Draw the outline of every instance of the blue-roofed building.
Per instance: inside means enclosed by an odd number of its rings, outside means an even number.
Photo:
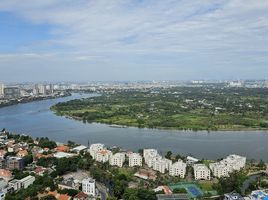
[[[252,191],[251,195],[249,196],[251,200],[268,200],[268,190],[254,190],[256,191]]]

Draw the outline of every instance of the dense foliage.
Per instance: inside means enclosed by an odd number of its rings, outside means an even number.
[[[67,102],[59,103],[51,108],[59,115],[65,115],[88,122],[96,122],[140,127],[159,128],[163,128],[201,130],[217,130],[264,129],[268,128],[268,88],[231,88],[215,85],[209,85],[201,87],[177,87],[165,89],[136,90],[124,91],[119,91],[112,93],[106,93],[101,96],[78,100],[74,100]]]

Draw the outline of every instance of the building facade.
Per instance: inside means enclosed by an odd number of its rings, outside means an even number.
[[[194,167],[194,172],[195,180],[210,180],[211,178],[210,170],[209,169],[206,165],[202,164],[194,164],[193,169]]]
[[[178,161],[170,166],[169,173],[170,176],[176,176],[182,178],[184,178],[186,173],[186,162],[185,164],[182,160],[178,160]]]
[[[96,195],[96,191],[95,180],[91,178],[86,178],[88,179],[83,179],[82,182],[82,190],[85,194],[95,197]]]
[[[115,166],[122,167],[125,161],[125,154],[123,153],[117,153],[115,154],[110,156],[109,163],[110,165]]]
[[[129,156],[129,167],[142,166],[142,156],[140,154],[136,153],[131,153]]]

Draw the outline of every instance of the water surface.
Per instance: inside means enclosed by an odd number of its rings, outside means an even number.
[[[66,101],[72,99],[92,96],[95,94],[74,94],[74,96],[55,99],[39,101],[5,107],[0,109],[0,128],[4,127],[13,132],[24,133],[36,137],[42,137],[46,136],[56,141],[63,142],[70,140],[86,145],[88,142],[93,143],[100,142],[110,146],[116,145],[129,150],[137,150],[141,148],[155,148],[163,153],[169,150],[185,155],[190,154],[200,158],[216,159],[224,157],[230,153],[234,153],[246,156],[257,160],[262,159],[268,162],[268,131],[249,131],[207,132],[188,132],[180,131],[158,130],[132,128],[113,128],[107,125],[101,124],[84,124],[83,122],[77,121],[54,115],[48,108],[58,102]]]

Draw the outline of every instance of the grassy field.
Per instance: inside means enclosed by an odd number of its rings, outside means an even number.
[[[155,128],[177,129],[184,130],[247,130],[268,129],[268,89],[251,89],[239,88],[235,89],[225,88],[213,88],[174,88],[142,91],[138,90],[134,91],[122,91],[110,94],[106,93],[101,96],[80,100],[74,100],[67,102],[54,105],[51,109],[57,114],[71,117],[82,120],[89,123],[94,122],[140,127]]]

